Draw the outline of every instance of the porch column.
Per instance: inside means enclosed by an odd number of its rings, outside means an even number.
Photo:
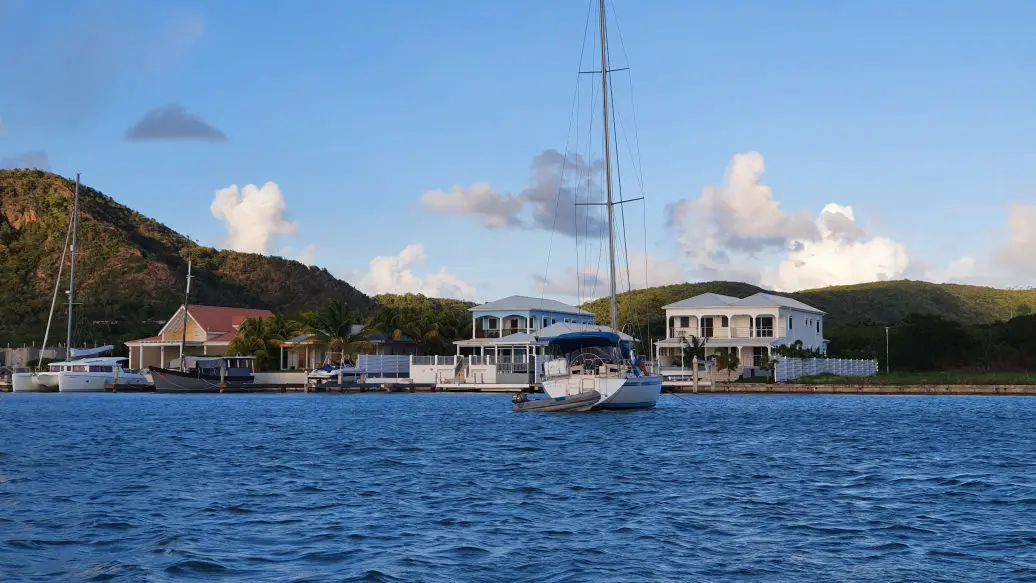
[[[282,343],[280,346],[280,355],[279,368],[282,372],[286,369],[285,364],[285,356],[284,347]]]
[[[139,348],[139,357],[138,368],[144,368],[144,363],[143,365],[144,357],[144,346],[142,343]]]
[[[160,347],[160,367],[162,368],[166,368],[166,364],[164,354],[164,350],[165,346],[163,345],[161,346]]]
[[[131,346],[128,351],[129,355],[128,368],[132,370],[134,369],[133,364],[133,351]]]
[[[477,319],[473,315],[472,320],[472,339],[475,339],[477,336]]]

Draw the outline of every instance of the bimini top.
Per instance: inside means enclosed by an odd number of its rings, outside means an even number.
[[[572,351],[584,347],[618,346],[621,339],[617,333],[608,331],[587,331],[585,332],[575,332],[563,334],[554,337],[549,340],[548,346],[555,346],[566,352]]]

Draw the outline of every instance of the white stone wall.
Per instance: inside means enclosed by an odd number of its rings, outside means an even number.
[[[826,373],[842,376],[863,377],[868,377],[876,375],[878,370],[877,360],[833,359],[814,358],[808,359],[779,357],[774,371],[776,382],[782,382],[805,376],[811,376]]]

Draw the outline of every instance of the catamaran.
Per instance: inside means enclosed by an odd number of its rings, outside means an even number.
[[[554,401],[585,400],[581,395],[596,392],[599,396],[589,410],[610,409],[630,409],[654,407],[661,392],[662,380],[661,375],[649,373],[643,361],[635,354],[631,339],[624,338],[617,331],[616,261],[614,207],[617,203],[613,199],[610,127],[609,90],[609,66],[605,6],[605,0],[598,0],[601,57],[600,66],[603,125],[603,144],[609,254],[609,299],[610,329],[563,334],[550,340],[546,350],[554,357],[545,364],[546,378],[542,383],[544,392]]]

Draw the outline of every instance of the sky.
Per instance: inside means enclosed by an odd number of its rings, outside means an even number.
[[[282,256],[325,268],[368,293],[409,292],[484,301],[519,293],[573,302],[607,294],[607,252],[604,240],[603,176],[599,75],[598,49],[589,0],[314,2],[272,1],[247,9],[231,1],[0,0],[0,167],[36,167],[74,177],[205,245]],[[608,0],[612,79],[615,196],[635,200],[616,207],[619,290],[684,281],[738,280],[781,291],[900,278],[1030,288],[1036,277],[1036,128],[1036,4],[1025,0],[913,2]]]

